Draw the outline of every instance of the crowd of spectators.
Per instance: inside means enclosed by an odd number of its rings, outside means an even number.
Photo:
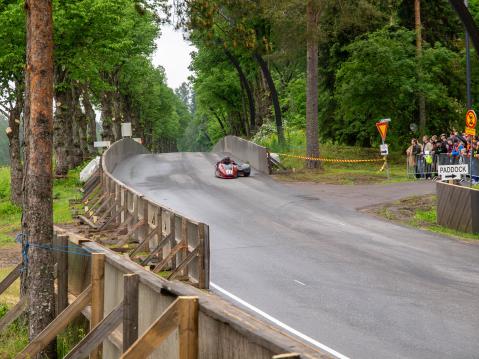
[[[476,136],[467,136],[453,131],[449,136],[442,134],[439,136],[423,136],[421,144],[417,139],[413,138],[406,152],[408,161],[409,173],[413,170],[417,179],[433,179],[437,177],[437,166],[449,164],[470,164],[470,175],[469,179],[475,184],[479,183],[479,138]]]

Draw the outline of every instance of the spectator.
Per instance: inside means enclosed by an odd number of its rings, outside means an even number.
[[[413,138],[411,141],[411,145],[407,150],[406,152],[408,160],[408,164],[409,168],[414,168],[416,178],[420,178],[420,172],[418,167],[418,163],[422,161],[421,160],[422,146],[418,143],[417,139]]]
[[[477,137],[473,140],[473,144],[471,149],[472,163],[471,169],[472,183],[474,185],[479,184],[479,140]]]
[[[438,155],[437,163],[438,165],[442,165],[447,163],[447,152],[448,154],[447,138],[446,134],[441,134],[439,139],[436,143],[435,153]]]
[[[433,168],[432,170],[433,165],[434,147],[433,143],[430,141],[428,136],[423,136],[423,146],[422,151],[424,164],[423,162],[423,172],[421,172],[421,177],[426,177],[424,178],[428,179],[432,178]]]

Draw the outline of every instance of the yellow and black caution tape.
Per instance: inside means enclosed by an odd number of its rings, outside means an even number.
[[[280,153],[276,153],[281,156],[300,159],[304,160],[315,161],[329,162],[338,163],[362,163],[381,162],[385,161],[384,158],[372,159],[353,159],[349,160],[345,159],[332,159],[317,157],[312,157],[295,155]]]

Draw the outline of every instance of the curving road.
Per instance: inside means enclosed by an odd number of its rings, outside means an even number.
[[[211,279],[220,294],[239,297],[249,307],[253,306],[309,337],[338,352],[337,356],[355,358],[479,358],[479,246],[461,242],[384,222],[344,207],[339,203],[314,196],[307,188],[299,190],[276,182],[267,176],[254,173],[251,177],[234,180],[221,180],[214,177],[213,165],[220,155],[209,153],[174,153],[170,154],[134,156],[120,164],[113,173],[116,177],[149,197],[184,214],[210,225],[211,259]]]

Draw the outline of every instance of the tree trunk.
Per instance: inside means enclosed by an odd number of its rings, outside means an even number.
[[[24,148],[23,175],[22,187],[23,197],[22,205],[23,209],[23,213],[25,213],[25,206],[28,196],[26,177],[30,155],[30,143],[29,139],[31,131],[30,130],[30,71],[25,71],[24,101],[23,118],[23,144]],[[23,269],[20,276],[20,297],[28,296],[28,259],[24,256],[22,256],[22,265]],[[31,25],[30,16],[26,16],[26,58],[28,62],[30,54],[30,33],[29,29]],[[22,253],[26,253],[28,250],[28,240],[25,234],[22,237]],[[25,233],[27,223],[25,214],[22,218],[22,233]],[[25,4],[25,10],[27,5]]]
[[[29,333],[30,339],[34,338],[55,318],[54,273],[53,252],[44,248],[52,245],[53,233],[52,184],[53,98],[53,31],[52,8],[51,0],[26,0],[28,42],[27,65],[28,81],[26,85],[29,89],[30,117],[28,123],[28,153],[25,176],[25,185],[23,233],[29,243],[28,260]],[[37,357],[56,358],[56,343],[54,339]]]
[[[281,107],[280,109],[278,94],[273,80],[267,64],[259,53],[255,52],[253,55],[254,59],[258,62],[269,87],[275,113],[275,122],[277,130],[278,141],[281,146],[285,145],[285,140],[282,121]]]
[[[319,7],[316,0],[308,0],[307,7],[307,72],[306,127],[307,157],[319,157],[319,134],[318,111],[318,44],[316,34],[318,30],[319,11]],[[322,165],[319,161],[314,161],[310,160],[305,162],[305,166],[311,169],[318,168]]]
[[[67,128],[69,127],[68,100],[68,90],[63,86],[57,86],[55,90],[55,100],[56,104],[54,120],[54,133],[53,138],[56,157],[56,165],[55,174],[58,176],[63,176],[67,174],[69,167],[69,159],[70,155],[69,152],[70,146],[68,142],[68,132]],[[65,74],[57,68],[56,75],[56,84],[62,84],[65,80]]]
[[[79,146],[81,158],[81,162],[89,158],[89,151],[87,141],[87,127],[88,123],[86,114],[82,110],[80,104],[80,96],[81,92],[76,90],[75,105],[75,111],[78,117],[78,126]]]
[[[251,88],[238,60],[232,53],[225,49],[225,53],[228,58],[235,68],[237,70],[240,81],[247,95],[249,105],[250,121],[250,128],[253,132],[256,126],[256,121],[255,104],[253,94]]]
[[[102,130],[103,128],[102,135],[102,139],[106,141],[114,141],[112,129],[112,115],[111,92],[105,92],[102,94],[101,105],[102,109],[101,110],[101,114]]]
[[[415,0],[415,19],[416,41],[416,55],[418,62],[422,55],[422,34],[421,11],[421,4],[420,0]],[[419,107],[419,130],[421,135],[424,135],[426,130],[426,111],[425,96],[421,91],[418,95]],[[421,71],[418,64],[418,69],[419,73],[418,75],[421,79]]]
[[[82,96],[82,103],[85,110],[85,114],[87,118],[87,140],[88,152],[90,156],[95,156],[97,151],[94,147],[94,142],[97,139],[96,134],[96,115],[92,105],[90,101],[89,94],[87,88],[84,88]]]
[[[11,183],[11,201],[16,205],[22,207],[22,194],[23,170],[21,158],[20,134],[20,118],[23,105],[23,92],[18,84],[16,84],[16,89],[17,94],[15,104],[9,113],[9,128],[7,135],[9,142],[10,169]]]
[[[72,146],[72,160],[70,164],[70,169],[74,168],[78,166],[82,163],[83,159],[81,143],[81,125],[82,115],[79,103],[79,95],[74,87],[72,87],[69,92],[70,92],[69,105],[71,122],[72,126],[72,136],[71,140]]]

